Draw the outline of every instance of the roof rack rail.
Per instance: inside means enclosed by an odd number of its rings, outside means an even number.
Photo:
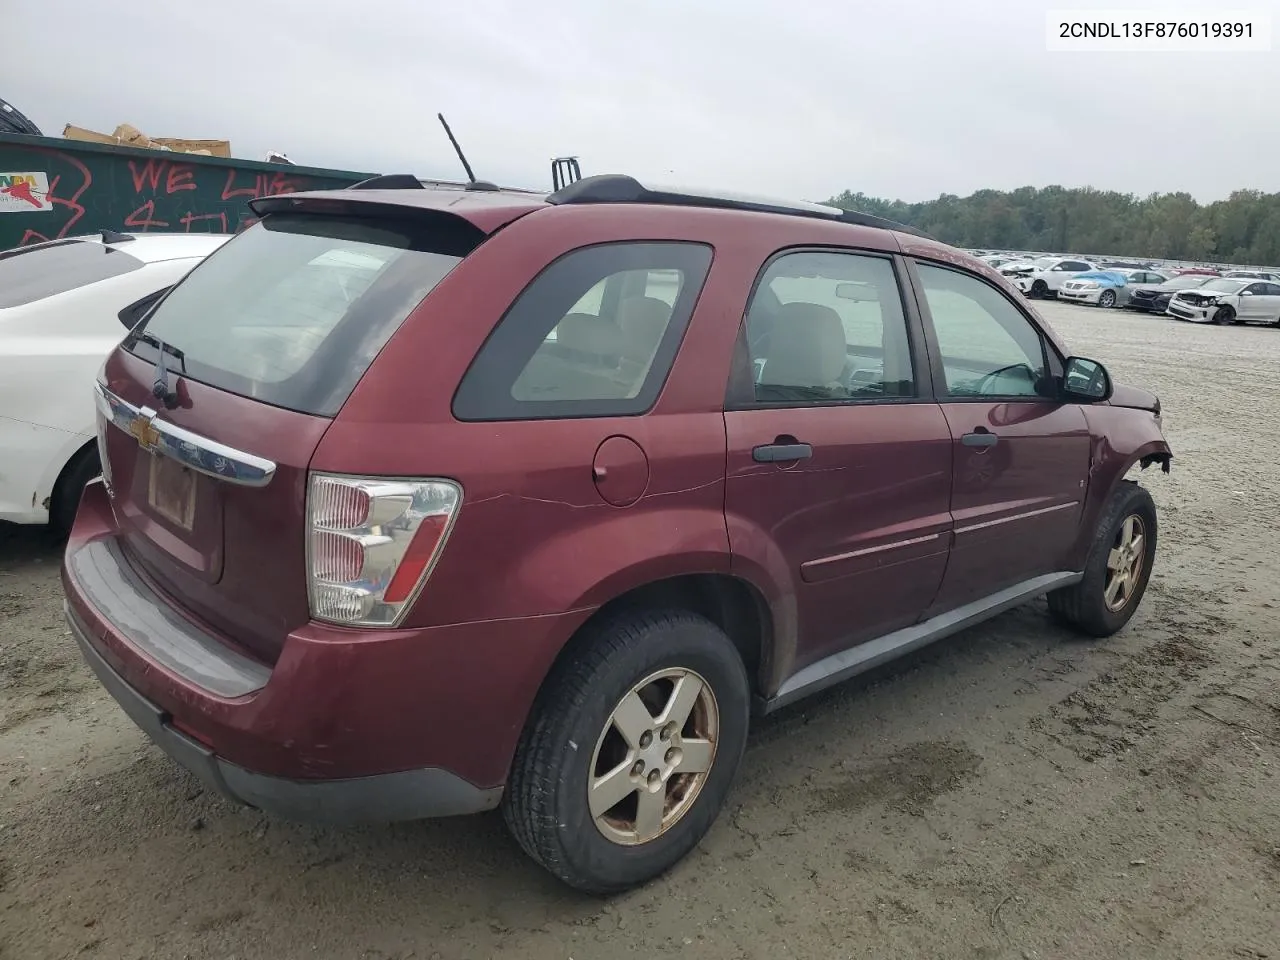
[[[410,174],[388,174],[376,176],[356,183],[347,188],[352,190],[367,189],[424,189],[423,185],[417,177]]]
[[[647,187],[630,175],[602,174],[583,178],[563,186],[548,196],[547,201],[554,204],[641,203],[744,210],[802,216],[891,230],[931,239],[919,229],[887,219],[819,203],[773,199],[726,192],[716,193],[681,188]]]

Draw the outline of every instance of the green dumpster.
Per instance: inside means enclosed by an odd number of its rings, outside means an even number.
[[[255,220],[246,203],[255,197],[319,189],[341,189],[374,174],[223,158],[53,138],[0,134],[0,250],[47,240],[102,231],[236,233]]]

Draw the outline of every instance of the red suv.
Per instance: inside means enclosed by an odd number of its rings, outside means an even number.
[[[1151,497],[1126,474],[1170,457],[1154,395],[1114,385],[1102,365],[1071,354],[1006,280],[974,259],[893,223],[832,208],[660,191],[623,176],[587,177],[547,197],[488,188],[428,189],[408,177],[379,178],[348,190],[261,198],[252,205],[262,220],[217,251],[170,292],[110,356],[96,385],[103,478],[86,488],[62,567],[69,621],[88,662],[129,715],[176,760],[232,799],[281,816],[332,821],[407,819],[501,809],[522,847],[560,879],[589,892],[617,891],[658,874],[693,848],[718,814],[742,755],[751,711],[765,713],[1047,592],[1054,615],[1096,637],[1121,629],[1140,603],[1155,555],[1157,520]]]

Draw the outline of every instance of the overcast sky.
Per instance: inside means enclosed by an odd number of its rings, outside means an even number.
[[[479,177],[514,185],[546,187],[552,155],[577,154],[586,173],[626,172],[650,179],[820,200],[846,189],[906,200],[1055,183],[1139,192],[1184,190],[1209,201],[1242,186],[1280,192],[1280,57],[1275,53],[1050,53],[1045,50],[1045,11],[1051,8],[1167,8],[1178,4],[1077,0],[593,0],[215,0],[200,4],[178,0],[45,0],[19,23],[7,12],[0,38],[0,93],[52,136],[68,122],[108,132],[125,121],[154,136],[230,139],[234,155],[259,159],[271,148],[309,165],[454,178],[462,174],[434,114],[445,113]],[[1277,0],[1197,0],[1197,9],[1274,8]]]

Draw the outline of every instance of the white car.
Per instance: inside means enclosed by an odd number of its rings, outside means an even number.
[[[64,530],[74,516],[84,484],[99,473],[92,383],[106,356],[136,321],[194,266],[224,243],[230,236],[206,234],[127,234],[105,231],[99,235],[68,238],[0,252],[0,428],[0,521],[35,524],[49,522]]]
[[[1214,278],[1199,286],[1175,292],[1165,313],[1177,319],[1200,323],[1266,323],[1280,327],[1280,283],[1246,279]]]
[[[1230,271],[1222,274],[1223,278],[1232,279],[1256,279],[1274,281],[1280,281],[1280,273],[1275,273],[1268,271],[1257,271],[1242,270],[1238,271]]]
[[[1043,258],[1034,262],[1034,268],[1028,272],[1023,272],[1012,278],[1015,285],[1024,293],[1035,298],[1056,296],[1066,281],[1082,273],[1091,272],[1098,269],[1095,265],[1087,261],[1071,258]]]

